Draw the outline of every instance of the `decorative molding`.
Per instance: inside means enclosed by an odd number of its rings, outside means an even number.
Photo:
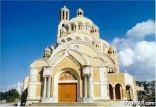
[[[62,80],[57,82],[60,83],[78,83],[78,81],[76,80],[63,80],[65,81]]]
[[[90,47],[91,48],[96,52],[97,56],[100,56],[98,57],[102,56],[102,55],[99,50],[94,47],[90,44],[87,43],[83,41],[69,41],[71,42],[67,42],[63,44],[59,45],[59,47],[54,50],[53,53],[49,59],[50,61],[55,55],[56,54],[60,51],[64,49],[66,47],[72,44],[76,44],[74,43],[79,44],[83,44]]]
[[[56,63],[52,66],[52,70],[53,69],[61,63],[64,59],[68,57],[69,58],[76,64],[79,66],[81,66],[80,62],[77,60],[75,59],[77,58],[75,58],[70,54],[68,50],[67,51],[66,50],[64,54],[61,58],[61,59],[56,61]]]

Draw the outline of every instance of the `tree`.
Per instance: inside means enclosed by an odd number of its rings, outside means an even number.
[[[19,94],[16,89],[12,89],[6,92],[0,92],[0,100],[6,100],[6,102],[14,102],[15,100],[20,98]]]

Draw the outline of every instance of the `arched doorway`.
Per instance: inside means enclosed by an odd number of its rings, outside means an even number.
[[[62,73],[61,73],[59,78],[58,87],[58,102],[77,102],[77,82],[78,82],[75,76],[69,72],[67,71]]]
[[[113,96],[113,88],[111,84],[109,84],[109,93],[110,99],[111,99],[115,98]]]
[[[115,87],[115,96],[117,100],[120,99],[121,99],[121,85],[120,84],[116,84]]]
[[[131,91],[132,93],[131,88],[131,87],[127,85],[126,88],[127,100],[132,100]]]

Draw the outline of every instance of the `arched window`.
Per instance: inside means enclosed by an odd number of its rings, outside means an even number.
[[[90,42],[89,38],[88,37],[84,37],[84,40],[88,42]]]
[[[74,26],[72,24],[71,29],[73,32],[74,30]]]
[[[81,40],[81,38],[77,36],[74,38],[77,40]]]
[[[88,30],[89,30],[89,26],[86,22],[85,29]]]
[[[68,20],[68,12],[66,12],[66,20]]]
[[[73,75],[68,72],[63,72],[60,76],[59,80],[75,80],[77,79],[73,76],[75,75]]]
[[[66,41],[63,39],[60,41],[64,43]]]
[[[80,30],[81,29],[81,25],[79,23],[78,25],[78,29]]]
[[[76,30],[76,26],[73,22],[71,25],[71,30],[74,31]]]
[[[65,16],[64,10],[63,13],[63,20]]]
[[[95,43],[95,41],[92,41],[93,46]]]
[[[68,41],[72,40],[72,38],[68,37],[67,40]]]
[[[64,27],[64,24],[62,24],[62,27]]]
[[[78,29],[81,30],[83,29],[83,23],[78,23]]]
[[[69,25],[66,24],[65,27],[67,31],[68,33],[69,31]]]

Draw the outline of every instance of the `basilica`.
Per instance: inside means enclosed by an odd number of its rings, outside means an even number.
[[[25,78],[24,83],[24,87],[28,89],[28,94],[26,102],[27,104],[40,103],[60,103],[64,102],[69,103],[67,102],[90,103],[100,101],[136,101],[137,99],[136,85],[135,82],[134,77],[127,73],[120,72],[118,58],[116,49],[110,44],[107,41],[100,38],[100,30],[96,24],[95,25],[93,21],[86,17],[84,12],[80,7],[76,13],[76,17],[70,19],[70,11],[65,5],[60,11],[60,17],[58,27],[57,38],[57,42],[55,45],[51,45],[44,50],[43,57],[39,59],[34,61],[30,66],[30,71],[29,75]]]

